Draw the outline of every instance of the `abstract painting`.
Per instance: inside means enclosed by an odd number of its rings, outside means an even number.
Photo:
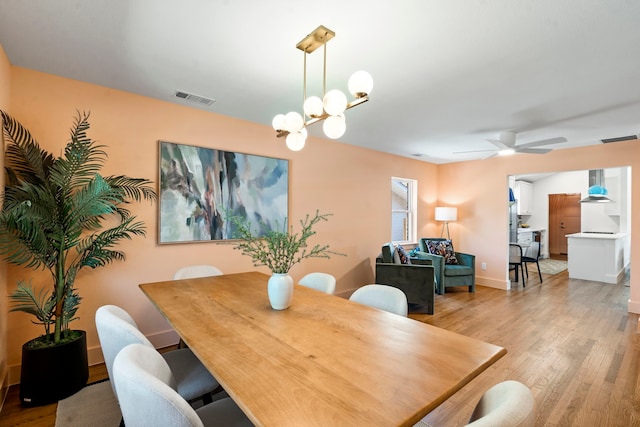
[[[288,214],[288,160],[200,147],[169,142],[159,141],[159,243],[175,243],[230,240],[234,240],[235,224],[229,218],[236,217],[248,222],[258,234],[273,229],[281,229],[286,222]]]

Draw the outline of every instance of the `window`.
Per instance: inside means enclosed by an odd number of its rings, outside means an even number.
[[[417,242],[417,181],[410,179],[392,177],[392,189],[391,220],[392,218],[391,241],[398,243],[413,243]]]

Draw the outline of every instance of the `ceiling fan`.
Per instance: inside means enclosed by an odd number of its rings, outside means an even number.
[[[568,141],[563,137],[558,137],[516,145],[516,131],[506,131],[499,134],[498,139],[486,139],[496,146],[498,150],[482,150],[455,152],[454,154],[487,152],[491,152],[492,154],[486,158],[493,157],[499,155],[510,155],[516,153],[544,154],[552,151],[552,148],[536,148],[560,143]]]

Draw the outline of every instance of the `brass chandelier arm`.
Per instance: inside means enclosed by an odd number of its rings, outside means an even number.
[[[352,101],[347,104],[345,111],[368,101],[369,99],[368,94]],[[325,112],[323,115],[318,117],[312,118],[304,123],[304,128],[326,119],[330,115]],[[285,137],[290,133],[285,130],[279,130],[276,134],[277,138]]]

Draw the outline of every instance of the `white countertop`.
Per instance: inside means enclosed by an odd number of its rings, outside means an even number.
[[[545,228],[529,227],[526,228],[520,227],[516,230],[519,232],[532,232],[545,231]]]
[[[624,233],[603,234],[593,233],[584,233],[580,232],[582,233],[578,233],[566,235],[567,238],[571,238],[594,239],[607,239],[609,240],[614,239],[618,239],[626,236],[628,234]]]

